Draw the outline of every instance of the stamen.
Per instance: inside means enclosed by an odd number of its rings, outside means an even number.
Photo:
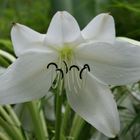
[[[57,85],[58,86],[59,77],[60,76],[56,75],[56,78],[53,84],[52,83],[52,88],[55,89],[56,89]]]
[[[86,75],[81,81],[82,81],[81,86],[83,88],[85,88],[87,77]],[[86,73],[84,74],[87,74],[87,70]]]
[[[65,65],[66,69],[66,73],[68,73],[68,67],[66,62],[64,60],[63,62]]]
[[[66,77],[66,79],[67,85],[66,85],[69,91],[71,91],[70,80],[71,76],[69,75],[71,74],[70,71]],[[73,64],[72,63],[72,60],[70,60],[69,65]]]
[[[52,62],[47,65],[47,69],[51,66],[49,65],[54,65],[56,68],[57,70],[58,67],[56,63]]]
[[[54,73],[55,69],[54,71],[55,68],[51,68],[50,72],[51,71],[50,75],[51,74],[50,82],[52,83],[52,86],[55,78],[54,76],[56,74]]]
[[[86,64],[85,63],[84,68],[88,68],[89,73],[90,72],[90,68],[88,64]]]
[[[80,79],[82,79],[82,74],[85,69],[89,69],[88,70],[90,73],[90,68],[88,64],[85,64],[83,68],[81,70],[79,74]]]
[[[66,75],[68,76],[67,79],[67,87],[69,91],[71,90],[70,81],[70,74]]]
[[[74,69],[72,73],[73,79],[73,84],[74,82],[73,89],[77,95],[78,93],[81,88],[81,82],[80,84],[81,80],[80,82],[79,77],[77,77],[77,73],[79,72]]]
[[[74,85],[74,90],[76,94],[78,94],[78,90]]]
[[[77,65],[74,65],[70,66],[69,70],[71,70],[73,68],[77,68],[78,72],[80,70],[78,66]]]
[[[76,72],[75,70],[74,73],[75,71],[75,76],[77,84],[79,89],[81,88],[81,81],[80,81],[77,73]]]
[[[57,69],[55,70],[60,72],[62,77],[61,76],[62,80],[64,76],[64,73],[62,69]]]

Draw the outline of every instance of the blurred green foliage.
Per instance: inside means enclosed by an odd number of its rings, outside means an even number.
[[[0,38],[6,38],[10,36],[10,31],[12,24],[12,22],[16,22],[27,25],[28,26],[34,29],[43,33],[45,33],[49,22],[50,20],[50,2],[45,0],[0,0]]]
[[[140,0],[135,1],[131,0],[0,0],[0,38],[9,38],[10,36],[10,31],[12,24],[12,22],[18,22],[22,24],[24,24],[42,33],[46,32],[50,21],[54,13],[59,10],[66,10],[70,12],[77,20],[81,27],[82,28],[95,16],[100,13],[105,12],[109,12],[114,17],[116,25],[116,31],[118,36],[126,36],[135,39],[140,40],[140,25],[139,27],[140,19]]]

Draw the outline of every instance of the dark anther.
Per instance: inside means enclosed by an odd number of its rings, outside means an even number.
[[[86,67],[82,68],[79,74],[80,79],[82,79],[82,72],[83,72],[85,68]]]
[[[64,76],[63,70],[61,69],[57,69],[55,70],[60,72],[62,77],[61,76],[62,80]]]
[[[83,68],[81,70],[79,74],[80,79],[82,79],[82,74],[85,69],[89,69],[87,70],[90,71],[90,68],[88,64],[85,64]]]
[[[66,62],[64,61],[63,61],[65,65],[66,69],[66,73],[68,73],[68,67]]]
[[[90,68],[88,64],[86,64],[85,63],[84,68],[88,68],[88,71],[90,71]]]
[[[69,70],[72,70],[70,69],[75,68],[79,71],[80,70],[78,66],[74,65],[70,66]]]
[[[47,69],[51,66],[49,65],[54,65],[56,68],[57,70],[58,67],[56,63],[52,62],[47,65]]]

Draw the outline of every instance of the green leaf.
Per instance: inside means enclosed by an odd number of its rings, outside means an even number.
[[[12,54],[14,54],[14,51],[13,50],[11,41],[7,39],[0,39],[0,49],[1,49]]]

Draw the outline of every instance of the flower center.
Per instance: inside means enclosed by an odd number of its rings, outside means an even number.
[[[59,50],[58,49],[61,59],[62,60],[68,61],[67,62],[71,60],[74,53],[73,48],[65,45],[62,49],[61,47]]]
[[[70,90],[69,85],[70,85],[69,83],[69,79],[72,79],[73,83],[74,81],[79,88],[80,88],[85,84],[83,84],[85,80],[84,81],[85,77],[84,79],[86,73],[89,72],[90,72],[90,66],[87,64],[82,65],[84,66],[80,65],[78,65],[77,66],[75,53],[74,48],[76,47],[72,47],[68,45],[65,45],[61,48],[57,48],[57,52],[59,56],[59,57],[57,61],[58,62],[51,62],[47,65],[47,69],[49,69],[51,67],[55,68],[56,73],[56,77],[55,81],[54,86],[52,86],[53,88],[57,87],[57,86],[60,81],[60,79],[65,79],[65,80],[67,84],[66,84]]]

